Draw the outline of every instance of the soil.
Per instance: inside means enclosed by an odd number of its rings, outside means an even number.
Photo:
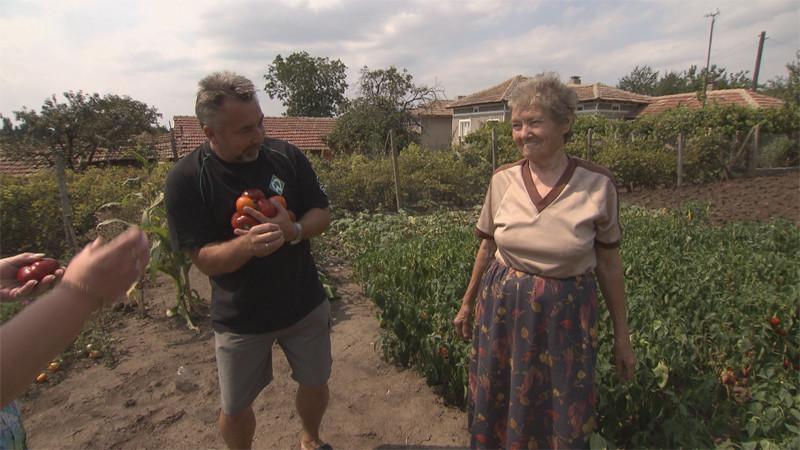
[[[188,330],[182,318],[166,316],[165,311],[176,302],[172,281],[162,278],[145,292],[145,315],[130,306],[109,310],[118,362],[112,369],[90,358],[67,364],[53,382],[33,386],[19,399],[31,448],[221,448],[225,446],[216,429],[219,403],[212,332],[206,319],[197,333]],[[403,369],[383,360],[375,343],[379,331],[375,307],[351,280],[349,266],[328,263],[323,266],[335,281],[342,298],[332,301],[334,366],[330,384],[331,397],[322,428],[322,437],[336,448],[461,448],[469,445],[465,412],[447,405],[412,369]],[[682,206],[687,199],[708,203],[711,207],[709,217],[714,224],[752,220],[765,221],[778,216],[800,223],[800,176],[796,173],[699,185],[620,193],[621,201],[656,209]],[[294,410],[295,383],[290,379],[288,365],[279,348],[274,353],[275,379],[254,402],[257,421],[254,448],[299,448],[301,426]],[[176,388],[176,372],[181,365],[191,373],[193,386],[187,393]],[[192,282],[204,299],[211,298],[207,277],[192,269]]]

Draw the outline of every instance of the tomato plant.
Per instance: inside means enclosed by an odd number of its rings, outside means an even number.
[[[707,220],[708,206],[688,202],[682,209],[655,211],[623,205],[620,211],[624,234],[621,248],[631,337],[639,362],[634,379],[628,384],[618,383],[611,360],[613,336],[607,309],[599,306],[600,342],[596,374],[598,430],[592,441],[625,448],[797,447],[800,431],[800,379],[798,374],[800,322],[800,227],[779,218],[767,223],[733,224],[715,228]],[[429,383],[442,386],[446,399],[464,407],[470,347],[456,338],[452,322],[460,304],[479,242],[473,235],[476,217],[473,211],[414,216],[406,213],[345,215],[332,223],[328,245],[353,260],[353,276],[378,307],[381,335],[378,343],[385,358],[417,369]]]

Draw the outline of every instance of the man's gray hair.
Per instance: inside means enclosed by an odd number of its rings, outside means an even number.
[[[226,99],[233,99],[244,102],[257,99],[255,86],[250,80],[231,71],[213,72],[199,81],[195,109],[197,117],[201,127],[208,125],[213,128],[220,128],[218,113]]]

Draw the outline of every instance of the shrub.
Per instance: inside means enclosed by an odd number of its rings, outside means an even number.
[[[0,247],[4,256],[25,252],[41,252],[62,260],[72,256],[65,237],[56,176],[49,170],[43,170],[28,176],[0,176],[0,230]],[[98,212],[103,204],[122,197],[133,188],[125,182],[144,169],[133,167],[116,167],[104,168],[92,167],[84,173],[66,172],[67,186],[72,213],[72,221],[79,248],[98,236],[95,227],[98,222]]]

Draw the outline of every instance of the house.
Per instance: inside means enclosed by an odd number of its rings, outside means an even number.
[[[454,102],[451,100],[436,100],[419,107],[412,111],[412,116],[417,122],[416,130],[420,135],[420,144],[423,149],[437,150],[450,149],[452,138],[451,132],[453,119],[453,110],[449,109],[449,105]]]
[[[452,143],[457,144],[469,132],[476,129],[483,123],[491,121],[505,121],[510,119],[510,110],[507,105],[510,92],[518,85],[531,77],[518,75],[497,85],[471,95],[461,97],[448,106],[453,112],[451,129]],[[577,93],[579,102],[576,114],[590,114],[603,115],[618,119],[632,119],[646,106],[651,102],[652,97],[633,93],[611,87],[601,83],[595,83],[587,85],[582,84],[579,77],[573,76],[567,84]]]
[[[145,135],[134,137],[131,147],[115,151],[101,150],[96,153],[93,159],[93,164],[118,164],[133,161],[132,157],[125,154],[128,150],[135,149],[146,157],[163,161],[173,161],[186,155],[207,140],[195,116],[173,116],[173,130],[168,134],[156,136]],[[331,131],[336,122],[336,118],[284,117],[264,117],[265,135],[288,141],[307,153],[327,158],[333,157],[330,149],[321,138]],[[0,154],[0,173],[14,175],[24,175],[51,166],[50,162],[38,157],[25,161],[11,160]]]

